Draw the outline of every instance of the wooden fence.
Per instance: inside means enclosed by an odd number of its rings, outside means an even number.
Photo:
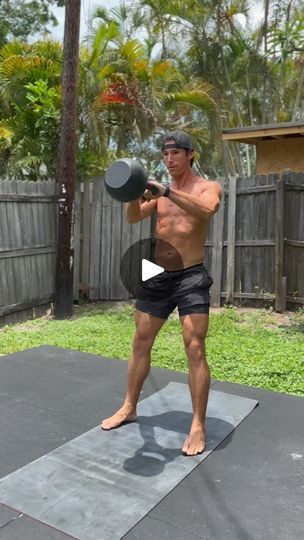
[[[224,196],[220,210],[211,221],[206,247],[205,262],[214,279],[211,295],[212,306],[219,306],[225,303],[242,304],[253,304],[274,303],[278,312],[286,309],[286,303],[304,305],[304,173],[286,173],[281,175],[255,176],[251,178],[222,180]],[[120,261],[127,248],[137,240],[150,237],[154,230],[153,219],[147,219],[138,224],[130,225],[126,222],[122,205],[107,196],[102,178],[96,178],[92,184],[78,185],[75,212],[75,264],[74,297],[78,301],[79,291],[92,300],[127,300],[129,296],[121,281],[119,271]]]
[[[212,306],[219,306],[225,303],[262,305],[266,302],[274,305],[278,311],[283,311],[287,305],[304,305],[304,173],[286,173],[282,175],[257,176],[247,179],[231,179],[221,182],[224,189],[224,197],[219,211],[211,220],[206,246],[205,262],[214,280],[211,292]],[[57,230],[57,217],[56,188],[53,182],[11,182],[0,182],[0,320],[12,320],[13,314],[51,302],[54,297],[54,282]],[[77,184],[75,204],[74,249],[74,300],[79,301],[83,297],[92,300],[128,300],[129,296],[120,279],[120,261],[127,248],[136,241],[153,235],[155,220],[150,218],[130,226],[126,221],[122,204],[115,201],[107,195],[102,178],[97,178],[92,183]]]
[[[79,294],[92,300],[126,300],[130,298],[129,292],[125,288],[120,278],[120,261],[127,248],[137,241],[151,236],[153,229],[153,221],[148,218],[139,223],[130,225],[125,219],[123,205],[112,199],[104,188],[104,182],[102,178],[95,178],[93,183],[77,184],[75,200],[74,257],[75,264],[74,273],[74,300],[79,300]]]
[[[230,178],[229,183],[225,182],[225,194],[223,203],[211,226],[207,244],[207,262],[215,281],[212,291],[212,305],[218,306],[224,303],[243,304],[249,303],[259,305],[268,302],[273,302],[277,311],[284,311],[287,305],[304,305],[304,173],[285,173],[281,175],[256,176],[244,179]]]
[[[39,306],[44,306],[54,299],[54,279],[57,235],[56,228],[56,215],[57,199],[55,195],[56,188],[54,182],[0,181],[0,321],[13,321],[20,318],[19,313],[35,310],[39,313]]]

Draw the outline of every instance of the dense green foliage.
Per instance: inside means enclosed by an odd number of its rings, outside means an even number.
[[[0,164],[3,174],[16,178],[25,178],[33,180],[53,177],[56,171],[60,118],[61,95],[61,74],[62,48],[60,44],[50,41],[43,41],[32,44],[28,44],[15,41],[3,47],[0,52],[0,102],[2,109],[2,120],[0,124]]]
[[[288,325],[279,326],[274,313],[264,310],[238,312],[235,308],[226,308],[219,313],[211,314],[207,345],[207,354],[213,378],[265,388],[270,390],[304,396],[304,312],[300,311],[292,316]],[[107,310],[97,307],[80,308],[80,313],[69,320],[64,321],[40,319],[17,325],[7,326],[0,330],[0,356],[29,348],[45,345],[61,347],[126,360],[130,357],[134,329],[133,308],[129,306],[119,310]],[[152,351],[152,362],[154,366],[187,372],[188,364],[184,349],[179,321],[171,317],[160,331]]]
[[[213,178],[222,174],[251,174],[255,148],[234,143],[222,144],[221,128],[303,120],[304,66],[304,9],[302,0],[265,0],[261,23],[251,23],[253,0],[124,0],[117,9],[98,8],[92,17],[92,23],[80,51],[79,80],[79,115],[78,176],[90,178],[101,172],[114,157],[124,154],[139,156],[149,165],[151,173],[160,179],[164,171],[160,164],[159,139],[169,129],[179,128],[188,130],[196,140],[198,169]],[[45,25],[51,17],[51,6],[45,2],[1,2],[0,13],[11,5],[11,12],[2,18],[0,29],[0,45],[17,36],[19,41],[8,41],[0,51],[0,175],[10,178],[37,178],[54,176],[56,170],[60,120],[61,96],[60,74],[63,45],[45,41],[27,44],[25,38]]]
[[[78,173],[80,178],[93,176],[103,171],[111,159],[129,150],[134,153],[139,152],[143,140],[147,140],[161,124],[165,130],[168,125],[166,111],[178,117],[178,109],[183,105],[184,115],[190,114],[193,109],[203,110],[209,121],[215,118],[216,107],[209,85],[195,80],[188,83],[179,68],[167,60],[149,58],[145,49],[139,41],[125,37],[116,21],[100,23],[90,46],[82,47],[80,56],[79,77],[79,97],[78,114],[79,118]],[[60,121],[61,95],[60,77],[61,73],[62,49],[60,44],[50,41],[42,41],[31,44],[14,41],[0,49],[0,109],[2,113],[0,124],[0,174],[10,177],[35,179],[54,176],[56,171]]]

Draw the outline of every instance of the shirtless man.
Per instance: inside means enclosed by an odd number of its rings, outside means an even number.
[[[163,144],[163,154],[164,162],[172,178],[172,185],[168,187],[155,181],[151,181],[158,189],[158,194],[154,196],[150,190],[146,190],[143,199],[127,203],[126,214],[128,223],[135,223],[151,215],[153,211],[157,211],[156,238],[170,244],[176,249],[182,259],[182,268],[172,270],[169,263],[167,268],[162,264],[166,271],[156,276],[157,287],[154,286],[155,295],[153,299],[153,284],[147,296],[139,297],[136,302],[135,322],[136,328],[133,344],[133,351],[128,366],[128,380],[126,396],[122,407],[111,417],[103,420],[101,427],[105,430],[119,427],[123,423],[136,420],[136,407],[144,381],[150,370],[151,349],[158,333],[171,312],[177,307],[182,328],[185,351],[189,362],[189,371],[188,380],[192,402],[193,416],[189,434],[182,447],[183,455],[191,456],[203,453],[205,446],[205,420],[210,382],[210,374],[205,354],[205,339],[208,327],[209,307],[209,288],[213,281],[203,264],[204,256],[204,249],[210,218],[218,210],[222,196],[220,183],[206,180],[196,175],[192,169],[194,154],[191,137],[184,132],[176,131],[167,135]],[[170,251],[165,255],[170,261]]]

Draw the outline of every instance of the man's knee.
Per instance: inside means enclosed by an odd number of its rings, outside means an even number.
[[[184,343],[185,351],[190,362],[191,361],[196,362],[200,361],[205,360],[205,345],[204,340],[200,337],[193,337],[187,336],[189,337],[184,337]]]
[[[133,349],[137,351],[144,352],[150,352],[152,348],[154,340],[153,336],[146,330],[148,329],[143,329],[137,328],[134,336],[133,345]]]

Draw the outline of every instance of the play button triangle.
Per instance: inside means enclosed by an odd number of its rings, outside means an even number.
[[[158,265],[157,265],[146,259],[142,259],[142,281],[145,281],[163,272],[164,268]]]

